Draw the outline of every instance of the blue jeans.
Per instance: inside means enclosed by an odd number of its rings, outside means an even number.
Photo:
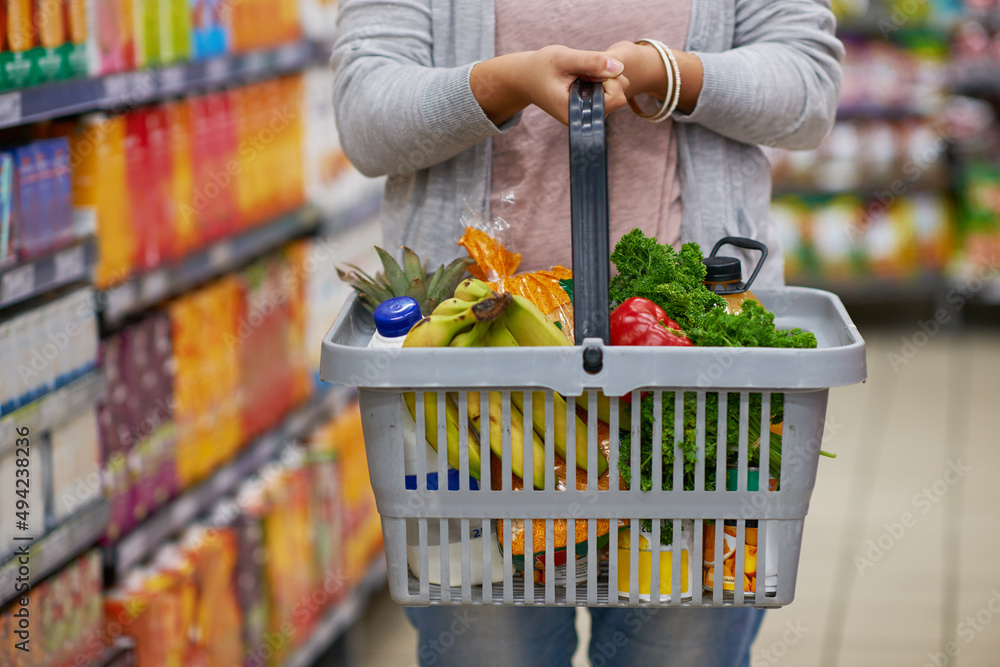
[[[593,667],[644,665],[670,667],[749,667],[751,646],[763,619],[764,610],[751,608],[653,609],[590,608],[591,634],[589,654]],[[406,608],[406,615],[419,633],[418,655],[420,667],[509,667],[569,667],[577,645],[574,608],[435,606],[423,608]]]

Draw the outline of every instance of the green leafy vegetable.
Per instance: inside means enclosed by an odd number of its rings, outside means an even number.
[[[728,313],[724,300],[703,285],[706,271],[701,250],[697,244],[685,244],[679,252],[634,229],[621,238],[610,256],[619,273],[611,279],[609,296],[612,308],[632,297],[643,297],[656,303],[681,326],[696,346],[772,347],[781,348],[814,348],[818,345],[814,334],[799,329],[781,330],[775,328],[774,315],[754,300],[745,301],[739,314]],[[683,429],[679,434],[675,428],[675,400],[672,391],[662,394],[661,428],[662,462],[662,490],[673,490],[674,445],[676,441],[683,458],[683,490],[694,490],[694,472],[697,459],[696,434],[697,394],[687,392],[684,397]],[[717,468],[719,393],[707,393],[705,409],[705,490],[714,490],[717,483]],[[652,490],[652,459],[655,410],[652,394],[642,398],[640,413],[640,489]],[[728,393],[726,405],[726,430],[724,448],[727,465],[737,464],[740,420],[740,398],[738,393]],[[762,394],[751,393],[748,402],[748,465],[760,467]],[[620,438],[619,468],[622,481],[631,485],[631,430],[624,423]],[[776,479],[781,472],[781,436],[768,430],[770,449],[769,471]],[[780,424],[783,420],[783,394],[771,394],[769,423]],[[672,544],[672,521],[661,523],[661,543]],[[649,530],[651,522],[645,521],[642,528]]]

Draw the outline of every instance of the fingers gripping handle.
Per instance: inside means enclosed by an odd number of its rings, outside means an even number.
[[[571,85],[569,102],[570,183],[571,197],[575,343],[580,346],[586,338],[600,338],[606,346],[610,343],[609,308],[608,300],[610,275],[609,264],[610,247],[607,149],[603,91],[602,83],[577,80]],[[596,347],[584,351],[584,368],[591,373],[599,372],[602,366],[600,349]]]

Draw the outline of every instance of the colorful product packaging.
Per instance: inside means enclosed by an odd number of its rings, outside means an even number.
[[[101,75],[134,69],[136,65],[135,33],[133,0],[89,0],[87,4],[89,22],[88,39],[88,56],[90,72],[95,75]]]
[[[37,82],[41,83],[63,79],[67,77],[65,54],[65,46],[68,34],[63,0],[33,0],[35,23],[37,27],[38,46],[33,55],[36,62]]]
[[[97,228],[99,262],[96,269],[96,285],[105,288],[125,280],[133,270],[137,243],[133,229],[129,201],[135,193],[129,190],[126,166],[125,140],[126,134],[126,121],[124,116],[107,116],[99,113],[84,117],[78,124],[60,128],[70,139],[70,150],[76,161],[72,170],[74,214],[78,225]]]
[[[4,13],[7,49],[3,54],[3,58],[0,62],[4,83],[7,88],[19,88],[32,85],[39,80],[36,58],[32,51],[38,45],[32,0],[5,0],[5,9]]]
[[[196,60],[203,60],[222,55],[229,50],[230,37],[226,22],[223,15],[225,5],[222,0],[190,0],[191,50],[192,58]]]
[[[187,0],[156,0],[158,15],[159,41],[159,59],[161,64],[170,64],[175,62],[188,60],[191,56],[191,18]]]
[[[20,230],[19,209],[18,203],[15,199],[16,192],[15,169],[15,160],[14,155],[8,152],[0,152],[0,266],[17,262],[18,236]]]

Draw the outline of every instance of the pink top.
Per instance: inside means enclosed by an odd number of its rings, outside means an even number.
[[[503,218],[510,226],[507,242],[511,250],[523,254],[519,271],[545,269],[557,264],[571,267],[568,129],[536,106],[528,106],[516,128],[493,139],[491,215]],[[550,3],[533,0],[496,0],[496,55],[500,55],[558,44],[578,49],[604,50],[616,41],[655,38],[673,48],[684,48],[691,9],[691,0],[636,0],[611,4],[594,0],[558,0]],[[656,125],[640,118],[627,107],[609,116],[610,225],[612,249],[622,235],[636,226],[663,243],[679,246],[682,211],[675,136],[671,119]],[[643,109],[655,110],[652,100],[643,100]]]

